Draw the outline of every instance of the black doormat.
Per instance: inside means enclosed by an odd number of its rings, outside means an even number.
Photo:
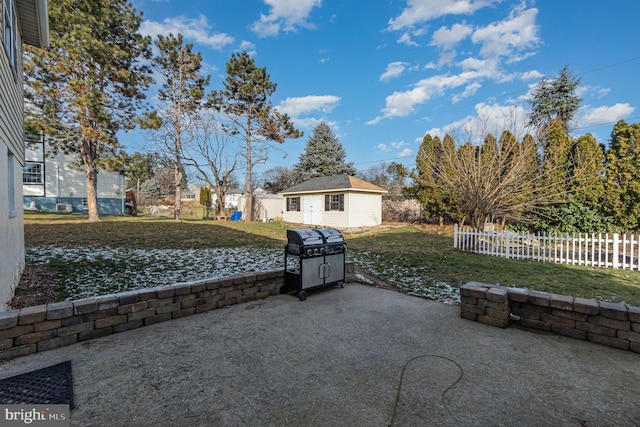
[[[59,364],[9,378],[0,381],[0,404],[70,404],[70,409],[74,409],[73,388],[71,361],[67,361]]]

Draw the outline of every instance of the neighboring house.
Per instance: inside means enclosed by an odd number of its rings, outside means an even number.
[[[0,22],[2,26],[0,33],[0,102],[0,247],[2,251],[0,258],[0,310],[6,309],[20,278],[24,265],[24,233],[22,201],[22,168],[25,162],[24,153],[24,110],[23,81],[23,43],[39,47],[48,47],[49,43],[47,0],[0,0],[1,8]]]
[[[225,208],[231,210],[237,210],[238,206],[238,202],[240,198],[244,194],[244,190],[237,188],[230,188],[225,195]],[[195,184],[190,186],[188,190],[184,192],[181,198],[182,201],[191,201],[200,202],[200,189],[205,186],[201,185]],[[212,202],[214,205],[217,198],[216,192],[212,190]]]
[[[283,218],[283,196],[280,194],[272,194],[264,192],[264,190],[257,189],[254,193],[254,219],[263,221],[274,220]],[[247,196],[243,195],[238,199],[237,210],[243,212],[243,217],[247,217],[245,214],[246,208],[245,210]]]
[[[385,189],[352,176],[344,175],[311,178],[280,193],[284,197],[283,218],[286,222],[342,228],[348,228],[380,225],[382,221],[382,195],[388,192]]]
[[[25,153],[25,163],[22,176],[23,190],[23,205],[26,210],[40,210],[63,213],[80,212],[84,213],[88,211],[87,204],[86,175],[74,156],[59,151],[55,153],[46,139],[41,138],[37,140],[29,139]],[[98,174],[97,191],[98,212],[102,215],[121,215],[125,214],[126,193],[125,188],[125,176],[119,172],[113,172],[100,170]]]

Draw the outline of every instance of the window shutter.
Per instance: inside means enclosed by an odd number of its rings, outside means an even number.
[[[325,211],[330,211],[330,195],[325,195]]]
[[[344,194],[340,194],[339,197],[339,209],[340,211],[344,211]]]

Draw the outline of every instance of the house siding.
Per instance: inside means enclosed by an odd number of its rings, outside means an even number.
[[[19,31],[17,36],[18,50],[18,71],[17,75],[12,70],[4,43],[3,36],[4,32],[0,30],[0,184],[0,246],[3,250],[0,260],[0,310],[5,310],[9,301],[12,297],[24,266],[24,246],[23,213],[20,202],[22,198],[22,168],[24,161],[23,137],[24,133],[23,104],[22,61],[22,41]],[[13,161],[13,167],[12,180],[9,176],[10,171],[9,163],[10,157]],[[14,208],[10,211],[12,205],[8,201],[12,195]],[[9,182],[15,183],[11,191],[8,187]]]
[[[86,212],[82,202],[87,196],[85,172],[78,166],[75,156],[60,152],[53,154],[50,147],[46,143],[45,150],[48,155],[43,155],[42,143],[36,143],[26,148],[26,161],[33,162],[43,162],[43,184],[23,184],[23,208],[28,209],[32,206],[38,210],[56,211],[56,203],[71,204],[74,212]],[[125,195],[124,176],[119,173],[101,170],[98,174],[97,193],[99,214],[108,215],[123,215],[123,199]]]

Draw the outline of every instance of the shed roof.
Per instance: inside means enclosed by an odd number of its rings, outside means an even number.
[[[385,189],[355,177],[344,174],[341,175],[327,176],[312,178],[299,184],[282,191],[281,194],[306,193],[314,193],[332,191],[360,191],[378,193],[388,193]]]

